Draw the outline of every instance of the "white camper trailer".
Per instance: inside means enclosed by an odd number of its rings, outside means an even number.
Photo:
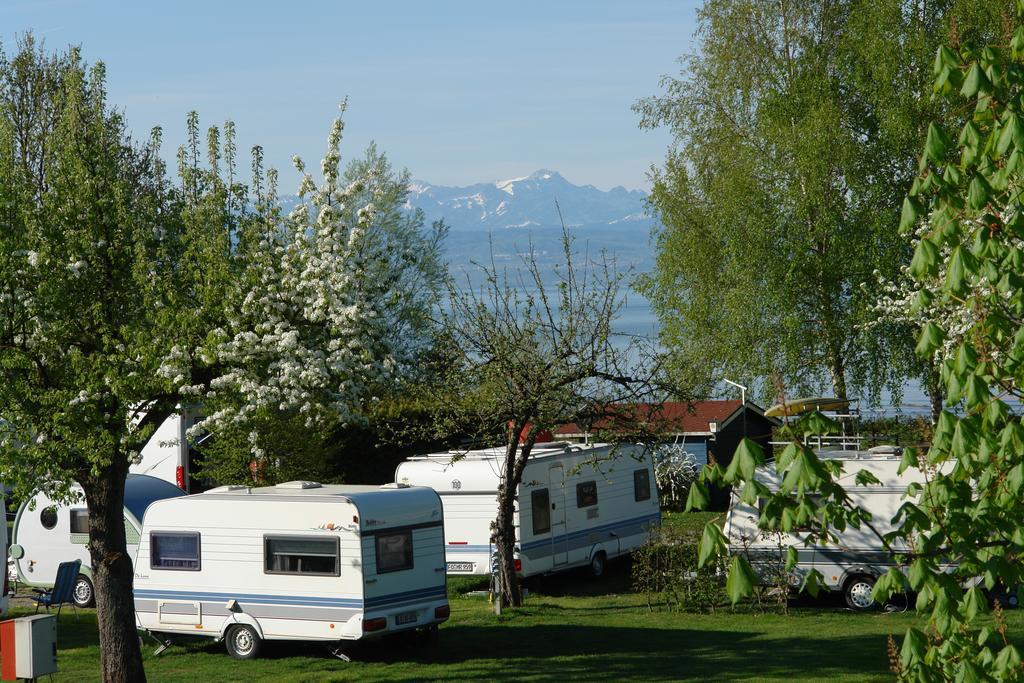
[[[800,582],[805,574],[815,569],[821,573],[825,588],[843,594],[851,609],[866,610],[875,606],[871,593],[876,579],[894,565],[895,558],[883,546],[877,535],[864,524],[858,529],[850,527],[838,534],[836,545],[804,545],[806,535],[798,530],[790,534],[768,533],[758,529],[759,509],[741,502],[741,491],[734,489],[724,528],[732,554],[745,554],[762,576],[781,567],[785,559],[786,548],[791,545],[797,549],[798,562],[789,578],[792,583]],[[846,490],[853,504],[872,514],[871,526],[883,535],[894,530],[891,521],[907,498],[907,486],[914,482],[924,483],[924,476],[917,468],[910,468],[901,475],[897,473],[901,460],[898,448],[891,446],[880,446],[865,451],[855,450],[820,451],[817,457],[842,462],[843,474],[837,481]],[[756,470],[755,478],[772,491],[778,491],[781,479],[774,466],[770,465]],[[860,470],[866,470],[876,477],[882,484],[857,485],[854,478]],[[903,550],[905,546],[896,544],[895,550]]]
[[[89,521],[87,508],[81,488],[76,485],[73,490],[79,500],[70,504],[55,502],[47,494],[40,492],[20,507],[15,520],[10,553],[19,582],[34,587],[52,587],[59,566],[62,562],[80,560],[82,564],[73,594],[75,604],[82,607],[92,606],[94,598],[90,554],[88,548]],[[172,484],[153,477],[128,474],[125,486],[124,511],[125,531],[129,557],[134,557],[139,542],[143,516],[148,506],[156,500],[184,496],[183,492]]]
[[[198,493],[207,488],[197,476],[197,463],[199,452],[195,444],[187,438],[187,431],[203,419],[200,413],[183,409],[178,413],[171,415],[160,424],[140,452],[139,461],[130,467],[130,473],[150,475],[171,483],[188,493]]]
[[[428,488],[397,486],[338,486],[299,481],[261,488],[220,487],[201,494],[158,502],[147,513],[135,568],[134,589],[135,607],[140,628],[153,633],[199,635],[225,640],[229,654],[240,659],[256,657],[263,640],[305,640],[327,642],[335,651],[346,642],[414,629],[432,629],[449,617],[443,547],[443,514],[438,494]]]
[[[526,465],[517,494],[517,569],[524,577],[589,565],[594,575],[602,574],[607,560],[626,554],[646,541],[651,527],[660,525],[660,511],[650,451],[640,446],[585,445],[556,442],[536,444]],[[497,491],[501,479],[504,448],[459,452],[453,451],[409,458],[396,468],[396,481],[405,484],[430,486],[439,492],[444,505],[447,571],[451,574],[491,574],[492,566],[491,524],[497,517]]]

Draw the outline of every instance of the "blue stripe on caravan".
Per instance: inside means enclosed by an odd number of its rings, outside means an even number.
[[[445,547],[446,553],[487,553],[491,548],[487,545],[449,545]]]
[[[288,596],[257,594],[217,593],[198,591],[177,591],[153,589],[135,589],[134,594],[135,598],[150,599],[204,601],[209,602],[235,600],[245,603],[264,604],[275,604],[318,607],[354,607],[359,608],[363,606],[363,600],[358,598],[335,598],[304,596]]]
[[[364,602],[364,609],[378,609],[384,606],[415,600],[434,598],[446,597],[447,593],[445,586],[441,585],[423,589],[367,598]]]
[[[660,513],[656,513],[638,517],[574,531],[567,534],[537,540],[521,545],[522,551],[544,547],[555,542],[565,542],[586,537],[593,533],[598,533],[658,520],[660,520]]]

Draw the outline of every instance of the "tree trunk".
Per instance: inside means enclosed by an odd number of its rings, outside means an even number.
[[[133,587],[133,563],[127,552],[123,511],[127,463],[123,456],[116,454],[113,460],[117,464],[106,467],[96,476],[87,476],[81,481],[86,497],[89,510],[89,544],[95,593],[97,620],[100,642],[100,663],[103,682],[133,683],[147,680],[143,666],[134,610]]]
[[[831,343],[828,355],[829,367],[833,388],[835,398],[843,400],[847,399],[847,388],[845,376],[845,362],[842,353],[836,348],[831,348]]]
[[[536,429],[531,429],[525,443],[519,444],[519,436],[527,424],[517,425],[510,435],[506,451],[503,482],[499,485],[498,498],[498,512],[493,531],[494,541],[498,554],[498,569],[502,593],[497,598],[512,607],[522,606],[522,593],[515,567],[515,505],[516,495],[528,457],[536,438]]]

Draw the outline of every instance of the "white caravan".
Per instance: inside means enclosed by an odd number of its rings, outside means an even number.
[[[338,657],[345,642],[415,629],[434,629],[449,616],[443,546],[443,513],[438,495],[428,488],[397,486],[338,486],[299,481],[268,487],[225,486],[195,495],[155,503],[147,513],[133,581],[138,627],[155,634],[189,634],[224,639],[229,653],[240,660],[257,656],[263,640],[301,640],[325,642]]]
[[[55,502],[47,494],[40,492],[21,505],[15,520],[10,554],[19,582],[33,587],[52,587],[59,566],[63,562],[81,560],[81,569],[72,595],[76,605],[83,607],[92,606],[94,598],[90,553],[88,549],[89,533],[88,511],[81,488],[75,485],[73,491],[78,500],[70,504]],[[125,534],[129,557],[134,557],[138,547],[144,514],[148,506],[154,501],[186,495],[172,484],[154,477],[128,474],[125,485],[124,512]]]
[[[602,574],[607,560],[628,553],[648,540],[650,528],[660,525],[660,511],[650,450],[640,446],[585,445],[554,442],[535,445],[518,486],[516,568],[524,577],[589,565],[594,576]],[[444,505],[447,573],[489,575],[492,570],[491,524],[497,517],[497,490],[503,475],[504,448],[444,452],[410,458],[398,466],[395,477],[398,483],[430,486],[439,493]]]
[[[195,474],[199,452],[187,437],[187,431],[203,419],[201,414],[187,409],[168,417],[157,428],[141,450],[139,462],[131,466],[129,471],[134,474],[143,474],[159,478],[171,483],[189,493],[198,493],[205,488]]]
[[[849,607],[862,611],[874,607],[872,591],[876,578],[895,565],[895,557],[885,549],[877,534],[864,524],[858,529],[850,527],[838,534],[836,545],[805,545],[806,532],[795,531],[788,534],[763,532],[758,527],[759,509],[740,501],[741,491],[734,488],[724,527],[731,554],[745,554],[763,578],[783,571],[786,547],[795,545],[799,561],[789,578],[790,583],[798,584],[808,572],[816,569],[822,574],[825,589],[843,594]],[[924,483],[924,474],[916,468],[910,468],[901,475],[897,473],[901,460],[898,448],[891,446],[880,446],[865,451],[845,450],[823,451],[817,453],[819,458],[842,462],[843,474],[836,480],[847,492],[853,504],[872,514],[871,526],[883,535],[893,530],[892,520],[907,497],[907,486],[913,482]],[[778,491],[781,479],[773,463],[755,472],[756,479],[773,491]],[[858,485],[854,479],[861,469],[875,476],[882,484]],[[895,550],[905,550],[905,545],[896,543]]]

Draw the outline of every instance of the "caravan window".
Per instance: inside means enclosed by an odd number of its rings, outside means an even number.
[[[649,476],[649,472],[646,468],[634,471],[634,498],[636,502],[649,500],[651,496],[650,480]]]
[[[378,574],[409,569],[413,568],[413,554],[412,529],[394,533],[376,535],[376,561]]]
[[[576,488],[577,496],[577,508],[589,507],[597,504],[598,500],[597,487],[595,480],[578,484]]]
[[[340,546],[338,537],[279,537],[264,536],[265,554],[265,573],[278,574],[296,574],[340,576]]]
[[[550,532],[550,511],[549,494],[548,489],[544,489],[536,490],[532,492],[532,508],[533,534],[536,535]]]
[[[81,533],[85,534],[89,533],[89,524],[88,509],[74,509],[70,511],[70,533]]]
[[[40,511],[40,523],[45,529],[50,530],[56,526],[58,517],[57,512],[57,508],[54,506],[49,506]]]
[[[198,571],[200,567],[200,534],[189,532],[180,533],[162,532],[150,532],[150,565],[152,569],[165,569]]]

